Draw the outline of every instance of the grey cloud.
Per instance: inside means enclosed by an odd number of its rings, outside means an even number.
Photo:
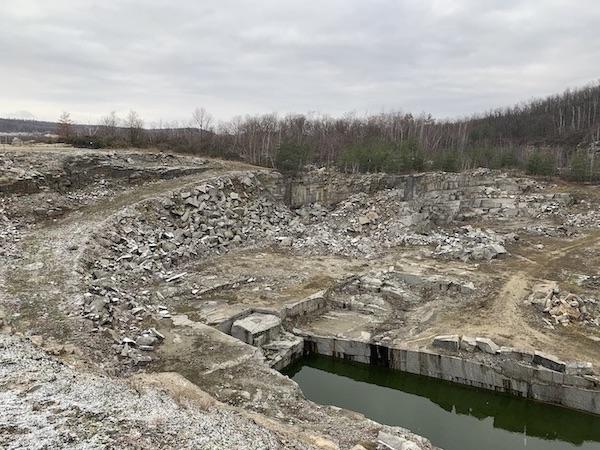
[[[114,109],[123,112],[133,107],[148,121],[186,119],[196,106],[202,106],[223,119],[248,113],[320,111],[337,115],[349,110],[378,112],[382,110],[427,111],[441,118],[460,116],[548,94],[597,79],[600,50],[600,3],[590,0],[504,0],[399,0],[263,1],[225,0],[214,2],[151,0],[98,1],[90,0],[68,1],[20,0],[5,7],[0,39],[3,68],[0,74],[0,114],[18,110],[29,110],[41,119],[56,119],[62,110],[70,110],[78,120],[94,120]]]

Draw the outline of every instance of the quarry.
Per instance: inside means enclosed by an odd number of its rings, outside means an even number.
[[[0,147],[0,395],[4,407],[0,415],[0,443],[3,448],[150,448],[434,449],[442,445],[411,429],[379,423],[354,410],[312,402],[284,370],[308,355],[334,358],[504,394],[560,407],[572,414],[600,415],[600,197],[596,186],[543,178],[532,178],[515,171],[477,169],[459,173],[431,172],[402,175],[345,173],[316,166],[292,175],[245,163],[148,150],[88,150],[56,145]]]

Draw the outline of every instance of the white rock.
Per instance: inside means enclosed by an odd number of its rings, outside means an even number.
[[[499,353],[498,352],[500,347],[491,340],[492,339],[478,337],[477,339],[476,337],[476,342],[477,348],[486,353],[493,354]]]

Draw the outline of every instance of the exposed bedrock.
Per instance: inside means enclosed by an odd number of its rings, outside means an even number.
[[[446,223],[456,219],[462,219],[485,215],[490,215],[508,218],[531,215],[547,209],[557,209],[572,202],[572,197],[567,193],[559,193],[545,194],[540,191],[540,184],[529,178],[513,177],[501,172],[483,169],[460,173],[428,173],[405,175],[374,174],[366,175],[357,174],[349,176],[333,171],[318,170],[286,181],[287,201],[294,209],[316,203],[330,207],[343,201],[355,194],[372,195],[379,191],[390,190],[398,200],[419,213],[426,212],[429,218],[437,222]]]
[[[320,336],[296,330],[298,334],[304,337],[306,351],[323,355],[332,356],[363,363],[387,367],[393,369],[500,392],[504,392],[545,402],[600,415],[600,380],[595,377],[567,374],[555,369],[564,369],[565,364],[550,356],[536,353],[533,360],[529,363],[514,356],[498,356],[496,360],[480,360],[438,353],[421,349],[409,349],[387,344],[381,344],[328,336]],[[436,346],[442,350],[457,351],[458,339],[445,335]]]
[[[80,150],[72,150],[73,156],[41,151],[35,154],[35,162],[30,154],[23,156],[10,152],[0,154],[0,167],[4,175],[0,178],[0,194],[29,194],[45,191],[56,191],[62,193],[81,188],[101,179],[115,179],[135,183],[136,181],[166,179],[202,172],[210,166],[207,161],[187,158],[169,154],[148,152],[144,153],[126,152],[91,152],[87,155]],[[27,159],[27,165],[20,164]]]

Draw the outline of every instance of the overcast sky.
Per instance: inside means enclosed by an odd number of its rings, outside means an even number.
[[[77,121],[92,122],[114,109],[123,117],[129,109],[136,109],[146,122],[188,119],[195,107],[204,107],[219,119],[254,113],[320,112],[338,115],[347,111],[372,112],[399,110],[416,113],[429,112],[438,118],[455,117],[554,93],[600,79],[600,0],[339,0],[330,1],[240,0],[4,0],[1,7],[0,46],[0,117],[29,112],[40,120],[56,120],[62,111],[69,111]]]

